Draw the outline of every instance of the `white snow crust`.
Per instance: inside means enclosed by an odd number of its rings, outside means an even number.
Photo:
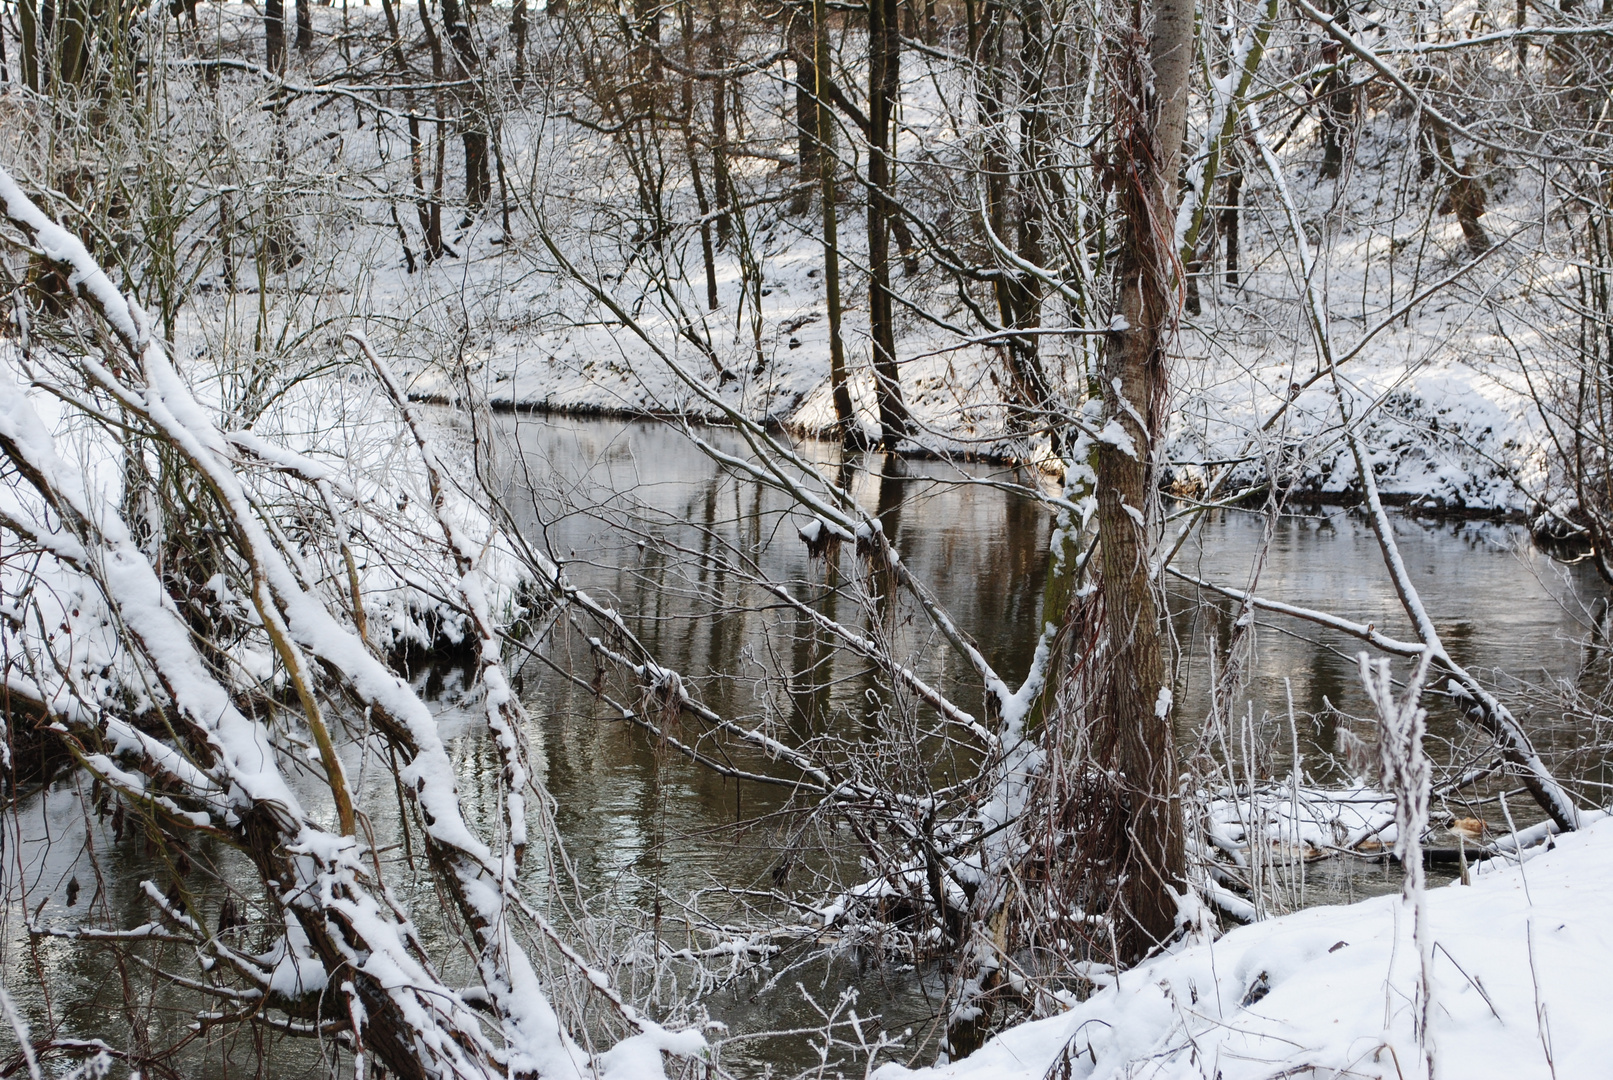
[[[1112,1078],[1263,1080],[1276,1076],[1391,1078],[1426,1075],[1412,1026],[1418,966],[1409,910],[1397,894],[1346,906],[1312,908],[1232,931],[1213,943],[1191,946],[1138,967],[1063,1014],[1010,1029],[964,1060],[917,1070],[889,1064],[873,1074],[880,1080],[1036,1080],[1052,1075],[1088,1080]],[[1479,876],[1473,885],[1430,889],[1426,904],[1434,952],[1436,1076],[1456,1078],[1584,1078],[1605,1076],[1613,1053],[1613,1025],[1607,1024],[1607,973],[1613,966],[1613,932],[1608,928],[1606,897],[1613,888],[1613,827],[1605,819],[1579,832],[1562,836],[1522,865]]]

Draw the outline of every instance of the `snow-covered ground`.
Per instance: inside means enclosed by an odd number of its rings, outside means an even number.
[[[714,253],[718,308],[708,311],[696,203],[680,139],[671,138],[658,184],[668,226],[660,246],[645,241],[641,196],[620,144],[571,118],[598,112],[565,69],[560,19],[532,22],[532,69],[554,72],[519,92],[498,83],[508,211],[463,212],[457,138],[447,138],[443,231],[451,255],[425,265],[407,142],[397,115],[309,91],[288,104],[280,136],[265,121],[274,86],[260,74],[232,70],[199,95],[187,74],[177,81],[162,145],[38,144],[37,104],[17,92],[0,98],[0,126],[16,139],[4,162],[27,184],[50,187],[74,156],[157,155],[196,179],[186,236],[176,354],[205,380],[210,364],[257,350],[270,329],[286,351],[327,363],[339,351],[337,327],[358,324],[422,397],[459,397],[467,389],[496,403],[586,412],[684,412],[714,418],[722,405],[808,434],[829,429],[828,339],[819,206],[792,206],[792,88],[786,63],[746,78],[744,130],[731,132],[734,235]],[[1317,267],[1314,278],[1384,492],[1445,507],[1513,511],[1553,500],[1546,433],[1530,391],[1552,391],[1552,353],[1572,337],[1570,221],[1541,217],[1548,167],[1515,160],[1484,165],[1485,227],[1501,248],[1475,264],[1438,183],[1417,179],[1416,118],[1375,107],[1362,122],[1343,178],[1320,180],[1315,121],[1300,117],[1278,153]],[[1174,347],[1169,453],[1175,474],[1201,475],[1209,463],[1238,459],[1251,477],[1275,456],[1312,495],[1346,495],[1356,466],[1339,439],[1337,412],[1303,314],[1292,235],[1266,173],[1244,161],[1241,277],[1237,288],[1205,280],[1202,314],[1188,316]],[[958,299],[953,280],[920,253],[917,273],[898,272],[897,353],[917,449],[1042,459],[1047,441],[1015,439],[1007,429],[1005,358]],[[903,57],[896,185],[911,214],[983,267],[993,262],[977,233],[979,133],[962,122],[965,80],[950,62],[913,50]],[[847,129],[839,231],[850,386],[863,427],[877,426],[867,321],[866,236],[856,137]],[[321,46],[292,58],[291,83],[375,84],[392,79],[379,7],[313,8]],[[1042,362],[1062,403],[1078,406],[1106,311],[1078,314],[1050,299],[1043,309]],[[261,56],[261,17],[255,6],[203,5],[204,32],[186,47],[254,61]],[[545,237],[700,386],[699,392],[556,261]],[[270,215],[280,215],[300,261],[283,268],[251,256]],[[401,27],[417,71],[429,70],[417,17],[404,5]],[[507,45],[501,8],[491,7],[477,24],[493,56]],[[233,276],[219,257],[224,218],[235,222]],[[778,44],[764,33],[738,50],[761,55]],[[1070,179],[1089,184],[1081,153],[1067,160]],[[1248,434],[1282,409],[1285,416],[1252,445]],[[292,175],[284,173],[274,139],[285,138]],[[234,152],[222,163],[207,147],[223,144]],[[995,317],[987,289],[973,298]],[[1271,104],[1268,125],[1289,123]]]
[[[959,1063],[912,1070],[889,1064],[874,1074],[881,1080],[1098,1080],[1109,1077],[1210,1080],[1267,1080],[1274,1077],[1401,1078],[1425,1075],[1424,1054],[1413,1029],[1420,972],[1410,910],[1397,895],[1341,907],[1313,908],[1232,931],[1213,943],[1193,945],[1122,974],[1118,981],[1060,1015],[1011,1029]],[[1604,821],[1565,837],[1521,864],[1477,875],[1473,885],[1433,888],[1426,897],[1434,959],[1430,1039],[1438,1077],[1573,1080],[1607,1075],[1613,1051],[1608,974],[1613,968],[1613,933],[1605,916],[1613,878],[1613,823]]]
[[[761,288],[747,293],[737,239],[715,253],[718,308],[708,311],[693,197],[683,174],[669,173],[663,195],[676,224],[662,251],[654,252],[635,232],[632,181],[608,140],[557,113],[510,124],[512,172],[539,178],[510,231],[485,214],[450,237],[458,256],[408,276],[395,272],[396,239],[376,230],[372,297],[379,311],[408,313],[414,327],[443,322],[453,361],[426,360],[413,367],[418,394],[460,396],[467,367],[476,391],[501,405],[606,413],[678,412],[719,420],[723,406],[807,434],[830,430],[829,338],[818,205],[792,208],[782,195],[800,179],[796,168],[762,157],[735,157],[735,185],[754,202],[743,215]],[[1415,120],[1378,109],[1360,127],[1354,166],[1340,180],[1318,180],[1315,126],[1302,122],[1279,157],[1317,265],[1312,285],[1322,297],[1345,386],[1386,494],[1440,508],[1522,511],[1552,498],[1547,435],[1533,393],[1553,390],[1553,367],[1574,322],[1564,302],[1573,266],[1559,222],[1540,228],[1539,176],[1501,165],[1485,175],[1490,206],[1482,221],[1499,249],[1475,261],[1453,216],[1437,211],[1443,188],[1416,178]],[[1340,436],[1338,411],[1305,318],[1293,238],[1266,174],[1247,166],[1239,286],[1203,281],[1203,312],[1186,316],[1174,347],[1168,455],[1179,478],[1237,458],[1252,479],[1275,457],[1312,496],[1341,497],[1353,490],[1355,465]],[[953,281],[920,256],[917,274],[898,273],[897,345],[903,392],[917,425],[913,449],[1037,459],[1047,454],[1046,440],[1019,441],[1006,428],[1010,378],[1001,348],[975,340],[983,331],[957,301]],[[970,138],[948,128],[948,107],[961,91],[956,73],[920,54],[904,58],[898,192],[916,217],[963,244],[968,236]],[[846,346],[853,399],[865,430],[877,429],[867,318],[866,238],[859,192],[848,171],[840,220]],[[1084,394],[1104,309],[1079,316],[1055,296],[1043,305],[1042,361],[1058,400],[1073,409]],[[784,81],[753,84],[747,147],[785,157],[793,151]],[[556,262],[538,234],[547,233],[582,276],[632,314],[631,328]],[[1281,413],[1264,438],[1249,435]]]

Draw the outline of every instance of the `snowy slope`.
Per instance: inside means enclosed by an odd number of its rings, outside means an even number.
[[[734,140],[735,237],[714,252],[717,309],[708,311],[695,196],[678,148],[658,189],[669,227],[661,245],[646,245],[633,175],[612,138],[567,118],[592,113],[568,76],[501,93],[501,133],[511,212],[462,213],[456,145],[448,147],[445,237],[452,255],[427,265],[414,221],[409,148],[395,122],[310,95],[289,106],[286,137],[298,167],[292,224],[301,263],[236,282],[216,254],[217,214],[205,199],[186,226],[196,280],[177,318],[178,361],[203,367],[254,355],[262,318],[310,365],[339,357],[342,328],[358,324],[419,395],[563,410],[720,415],[720,405],[809,434],[829,430],[828,335],[819,207],[786,197],[798,182],[786,66],[746,81],[746,132]],[[1553,179],[1515,161],[1485,166],[1486,228],[1501,248],[1475,262],[1437,184],[1417,179],[1416,117],[1377,107],[1364,114],[1345,177],[1321,179],[1315,121],[1301,118],[1278,154],[1317,264],[1315,281],[1345,360],[1342,372],[1386,493],[1445,507],[1516,510],[1555,500],[1535,392],[1550,398],[1574,352],[1572,221],[1539,218]],[[1295,240],[1274,201],[1272,178],[1247,161],[1239,285],[1203,281],[1203,313],[1189,316],[1172,349],[1173,416],[1166,449],[1177,474],[1236,459],[1250,477],[1278,458],[1305,494],[1347,497],[1355,485],[1353,459],[1343,450],[1330,380],[1321,380],[1293,260]],[[1043,460],[1048,440],[1017,438],[1007,427],[1005,357],[961,303],[950,277],[920,257],[917,274],[897,270],[897,348],[903,393],[918,425],[912,448]],[[955,126],[962,77],[948,62],[912,50],[903,59],[896,192],[917,218],[965,249],[978,249],[975,131]],[[277,191],[267,81],[236,72],[203,96],[176,80],[165,153],[218,190]],[[866,225],[859,187],[847,163],[839,234],[850,389],[863,428],[878,426],[870,365]],[[351,63],[334,49],[294,58],[294,81],[385,76],[380,9],[314,7],[321,38],[368,42]],[[1051,298],[1043,309],[1045,335],[1041,358],[1057,397],[1072,408],[1084,394],[1103,310],[1081,315]],[[252,5],[204,5],[208,49],[255,58],[262,17]],[[17,142],[5,157],[18,176],[49,180],[47,147],[34,144],[35,121],[14,96],[0,100],[0,128]],[[546,242],[634,317],[643,333],[701,384],[699,393],[559,264]],[[562,70],[561,23],[533,21],[532,63]],[[207,147],[226,137],[243,160],[218,170]],[[738,236],[748,236],[756,289],[747,293]],[[404,30],[422,72],[417,18],[404,11]],[[479,27],[496,55],[504,20],[487,18]],[[1250,432],[1282,409],[1286,417],[1251,446]],[[766,33],[740,51],[761,54],[777,45]],[[1085,152],[1070,157],[1071,176],[1084,175]],[[860,151],[849,132],[841,151],[854,160]],[[234,211],[249,225],[249,199]]]
[[[1213,944],[1194,946],[1121,975],[1119,982],[1059,1016],[1011,1029],[962,1062],[915,1071],[890,1064],[875,1074],[881,1080],[1041,1080],[1045,1076],[1252,1080],[1283,1076],[1404,1078],[1427,1075],[1412,1027],[1418,965],[1409,912],[1395,895],[1344,907],[1314,908],[1233,931]],[[1437,1076],[1464,1079],[1603,1078],[1613,1067],[1613,1025],[1608,1024],[1613,938],[1606,915],[1613,878],[1613,822],[1564,837],[1524,865],[1477,877],[1474,886],[1434,888],[1427,899],[1435,951],[1432,1033]]]
[[[464,261],[438,265],[409,280],[379,275],[374,289],[388,306],[425,313],[446,296],[468,303],[476,349],[470,380],[487,399],[502,405],[613,413],[674,412],[721,418],[639,335],[640,330],[727,407],[808,435],[830,430],[829,346],[817,205],[797,214],[778,201],[748,211],[763,288],[746,299],[734,246],[716,252],[719,309],[705,311],[697,237],[684,229],[669,246],[670,285],[634,270],[638,249],[618,232],[596,232],[600,138],[554,118],[544,127],[544,165],[552,170],[540,221],[514,222],[512,238],[485,220],[456,237]],[[1342,374],[1385,493],[1442,508],[1519,511],[1551,497],[1544,430],[1522,366],[1530,365],[1538,391],[1555,377],[1557,342],[1572,322],[1551,295],[1568,265],[1560,252],[1514,241],[1475,262],[1453,218],[1431,212],[1440,190],[1409,179],[1408,120],[1376,113],[1359,134],[1358,167],[1341,181],[1315,179],[1315,139],[1295,138],[1282,158],[1304,221],[1317,225],[1318,282],[1343,362]],[[1198,463],[1242,460],[1245,480],[1259,475],[1274,454],[1295,472],[1302,493],[1346,498],[1357,485],[1354,462],[1343,445],[1331,381],[1321,377],[1292,262],[1294,239],[1271,213],[1271,179],[1253,172],[1246,189],[1242,282],[1236,289],[1205,280],[1202,313],[1187,316],[1172,348],[1172,417],[1166,450],[1176,473],[1203,474]],[[896,320],[903,393],[917,423],[914,448],[1040,460],[1047,440],[1017,438],[1006,428],[1009,375],[1001,350],[929,323],[904,307]],[[878,428],[870,356],[862,211],[853,201],[842,210],[846,347],[852,396],[865,430]],[[922,160],[946,73],[913,56],[903,67],[903,155]],[[1097,338],[1048,334],[1041,355],[1056,397],[1072,408],[1084,393]],[[949,282],[926,264],[918,275],[897,274],[900,296],[972,335],[981,332],[956,305]],[[1526,181],[1497,185],[1485,223],[1497,238],[1525,235],[1536,206]],[[574,265],[633,313],[639,328],[630,330],[563,272],[532,236],[548,228]],[[794,168],[751,162],[739,171],[748,192],[776,195],[798,179]],[[462,368],[427,364],[414,368],[422,395],[457,397]],[[919,217],[954,220],[957,208],[929,205],[927,191],[904,171],[905,194]],[[790,143],[764,100],[754,138],[784,151]],[[690,319],[715,352],[715,364],[679,333],[679,320]],[[1052,299],[1044,307],[1045,328],[1070,327],[1074,314]],[[674,185],[666,197],[691,215],[687,192]],[[1249,436],[1280,411],[1284,417],[1261,439]],[[1419,303],[1409,303],[1433,281],[1447,282]]]

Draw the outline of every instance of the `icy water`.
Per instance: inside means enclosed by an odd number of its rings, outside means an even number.
[[[571,580],[620,611],[633,631],[722,715],[789,740],[874,741],[885,717],[879,686],[868,667],[829,650],[791,610],[763,603],[744,580],[747,568],[809,596],[833,619],[890,635],[899,653],[965,708],[979,712],[979,683],[904,600],[860,605],[855,556],[841,552],[837,579],[810,558],[796,530],[805,520],[783,496],[715,464],[680,433],[657,423],[507,415],[509,502],[529,539],[564,561]],[[554,799],[556,825],[591,913],[617,946],[647,947],[685,944],[697,909],[739,925],[782,916],[777,894],[818,902],[830,872],[854,876],[850,836],[810,831],[784,787],[721,778],[625,723],[595,692],[595,666],[585,647],[561,625],[515,665],[529,713],[534,770]],[[1506,670],[1503,690],[1563,774],[1602,783],[1601,752],[1569,752],[1600,741],[1592,721],[1568,715],[1541,688],[1596,683],[1590,605],[1606,592],[1587,568],[1550,561],[1516,527],[1396,518],[1404,555],[1452,653],[1476,671]],[[996,468],[839,457],[832,447],[808,444],[800,450],[879,518],[903,557],[1010,682],[1024,676],[1039,622],[1050,524],[1043,509],[988,482],[1036,483],[1035,477]],[[724,959],[707,961],[702,1004],[735,1035],[722,1061],[739,1075],[791,1075],[818,1062],[812,1036],[762,1034],[820,1026],[819,1011],[853,989],[870,1040],[876,1028],[900,1040],[887,1058],[933,1060],[944,975],[796,941],[769,963],[731,978]],[[1296,741],[1305,771],[1321,783],[1340,777],[1331,756],[1341,714],[1364,714],[1351,640],[1288,620],[1262,622],[1247,697],[1249,742],[1257,771],[1286,776]],[[1331,611],[1409,637],[1370,530],[1339,508],[1299,509],[1279,524],[1257,588],[1264,596]],[[47,1007],[30,990],[37,972],[51,985],[59,1031],[84,1037],[149,1026],[157,1046],[181,1031],[197,1004],[163,991],[145,1013],[117,1016],[123,981],[150,988],[150,972],[107,969],[103,952],[65,940],[29,940],[14,908],[4,929],[11,985],[37,1026]],[[66,883],[75,879],[90,898],[94,877],[74,845],[111,844],[104,828],[87,830],[78,794],[58,784],[26,808],[24,835],[5,838],[6,858],[29,880],[46,922],[71,922]],[[1226,640],[1229,607],[1173,586],[1179,741],[1193,747],[1205,709],[1209,642]],[[494,758],[458,670],[440,667],[418,673],[449,735],[471,814],[496,815]],[[1258,515],[1218,512],[1176,564],[1197,577],[1235,587],[1246,586],[1263,527]],[[233,1076],[267,1050],[266,1076],[325,1075],[326,1067],[305,1042],[245,1039],[210,1048],[189,1063],[195,1076]],[[119,873],[92,889],[102,919],[129,927],[150,917],[138,880],[161,871],[129,836],[107,858]],[[1398,869],[1360,861],[1330,860],[1308,866],[1300,903],[1344,902],[1398,887]],[[1431,698],[1435,753],[1483,755],[1485,748]],[[389,786],[375,783],[366,804],[384,848],[392,844],[397,812]],[[740,745],[701,743],[736,767],[778,777],[789,771]],[[400,874],[403,899],[428,920],[436,900],[427,878]],[[542,900],[553,864],[529,858],[528,893]],[[682,966],[679,986],[662,985],[663,1001],[687,995],[692,969]],[[617,977],[642,992],[645,969],[622,963]],[[736,452],[733,433],[703,429],[700,436]],[[969,763],[941,757],[931,767],[935,779]],[[1535,816],[1526,796],[1510,800],[1521,825]],[[1494,803],[1449,809],[1500,820]],[[685,719],[671,733],[692,743],[701,732]],[[163,965],[184,973],[191,959],[174,955]],[[637,707],[609,678],[599,686]]]

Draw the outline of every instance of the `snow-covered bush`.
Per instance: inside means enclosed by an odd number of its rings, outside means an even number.
[[[197,965],[189,976],[158,968],[160,988],[189,998],[203,1030],[252,1025],[332,1042],[363,1076],[367,1057],[398,1075],[585,1075],[590,1057],[572,1038],[581,1016],[558,1017],[534,961],[547,948],[649,1050],[701,1055],[699,1034],[673,1035],[634,1012],[536,910],[523,903],[515,877],[528,843],[529,796],[538,795],[525,762],[524,713],[504,679],[496,608],[510,592],[494,524],[455,489],[431,425],[412,410],[397,379],[361,337],[353,385],[308,400],[282,395],[246,426],[191,388],[208,386],[205,364],[175,365],[146,312],[115,285],[84,247],[0,172],[0,192],[11,246],[61,271],[65,287],[58,312],[35,307],[15,277],[17,332],[3,349],[7,380],[0,398],[0,524],[8,538],[0,573],[7,722],[63,750],[80,796],[87,842],[116,849],[139,834],[158,857],[154,874],[140,882],[153,916],[144,927],[109,925],[99,904],[67,920],[32,906],[30,935],[103,942],[111,963],[142,962],[149,944],[184,944]],[[501,764],[493,840],[469,823],[435,716],[386,661],[390,651],[421,632],[421,613],[470,645]],[[418,818],[396,823],[403,837],[416,830],[447,910],[410,912],[379,854],[365,796],[380,785]],[[455,958],[425,946],[426,929],[461,944],[471,986],[446,982],[437,965]],[[107,1044],[75,1038],[44,1049],[92,1055]],[[365,415],[349,415],[342,395],[356,395]],[[179,1059],[185,1039],[150,1060]],[[368,768],[377,753],[391,768]]]

